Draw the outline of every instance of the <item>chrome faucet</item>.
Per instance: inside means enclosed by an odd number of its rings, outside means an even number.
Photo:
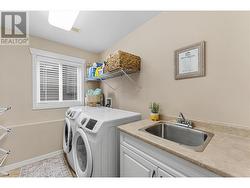
[[[184,123],[186,120],[182,112],[179,113],[179,117]]]
[[[185,118],[183,114],[183,112],[182,114],[180,111],[179,116],[176,120],[177,124],[178,125],[190,128],[193,128],[192,123],[192,121]]]

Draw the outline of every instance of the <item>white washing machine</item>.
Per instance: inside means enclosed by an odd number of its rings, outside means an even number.
[[[77,119],[77,123],[79,127],[76,132],[73,139],[73,155],[75,167],[75,171],[78,177],[119,177],[119,163],[120,159],[119,154],[119,132],[117,126],[128,123],[140,120],[141,118],[141,114],[122,110],[103,107],[83,107],[81,113]]]
[[[67,160],[70,166],[73,170],[75,170],[74,165],[72,147],[73,137],[76,131],[76,119],[79,115],[81,111],[82,107],[83,106],[78,106],[76,107],[72,107],[67,110],[65,114],[65,123],[63,133],[63,150],[66,155]]]

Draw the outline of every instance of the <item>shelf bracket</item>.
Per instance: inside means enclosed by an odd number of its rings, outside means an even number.
[[[118,89],[113,87],[105,80],[103,80],[101,81],[113,90],[114,90],[114,91]]]
[[[140,86],[137,84],[135,82],[124,70],[121,70],[125,76],[129,81],[131,83],[138,89],[140,89]]]

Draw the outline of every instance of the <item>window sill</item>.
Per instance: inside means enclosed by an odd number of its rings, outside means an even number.
[[[49,109],[54,109],[67,108],[71,107],[76,106],[84,105],[84,103],[80,101],[69,101],[65,102],[48,102],[33,104],[33,110]]]

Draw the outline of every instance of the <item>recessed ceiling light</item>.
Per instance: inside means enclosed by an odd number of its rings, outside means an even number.
[[[69,31],[71,30],[76,19],[79,13],[79,11],[49,11],[48,22],[52,25],[59,28]]]

